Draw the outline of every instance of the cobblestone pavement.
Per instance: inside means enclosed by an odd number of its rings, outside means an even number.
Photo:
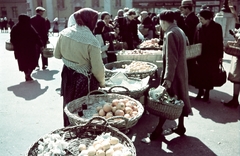
[[[17,61],[14,58],[13,52],[5,50],[5,40],[9,38],[9,33],[0,33],[0,100],[0,151],[2,156],[12,156],[23,155],[27,152],[29,147],[42,136],[52,131],[63,127],[62,116],[62,98],[57,94],[56,89],[60,88],[61,77],[62,61],[54,58],[49,58],[49,66],[47,70],[34,71],[32,75],[34,82],[25,82],[24,73],[18,71]],[[134,142],[138,156],[157,156],[161,155],[194,156],[201,156],[205,155],[210,156],[218,155],[223,156],[235,156],[240,155],[239,146],[240,148],[240,123],[239,108],[235,109],[224,107],[222,101],[227,101],[231,99],[233,85],[229,81],[221,87],[217,87],[210,92],[210,103],[194,100],[197,90],[193,87],[189,86],[189,93],[191,100],[193,115],[185,119],[185,123],[187,130],[185,136],[181,137],[175,134],[169,135],[163,139],[146,144],[141,142],[142,138],[146,137],[147,133],[152,132],[157,123],[157,117],[145,113],[135,126],[131,128],[127,135],[131,138],[136,133],[136,138]],[[227,72],[230,67],[231,56],[225,54],[223,64]],[[168,120],[164,126],[165,129],[176,125],[178,120],[172,121]],[[51,35],[50,40],[53,45],[55,45],[57,37]]]

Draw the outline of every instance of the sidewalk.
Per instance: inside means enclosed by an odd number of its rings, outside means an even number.
[[[52,131],[63,127],[62,114],[62,98],[57,94],[56,89],[60,87],[61,79],[62,61],[54,58],[49,58],[49,66],[47,70],[34,71],[32,76],[36,81],[30,82],[25,82],[24,73],[18,71],[17,61],[14,58],[13,52],[5,50],[5,40],[9,38],[9,33],[0,34],[0,95],[1,102],[0,103],[0,147],[1,155],[6,156],[14,156],[23,155],[27,152],[29,147],[42,136]],[[213,156],[217,155],[222,156],[235,156],[240,155],[240,115],[239,107],[236,109],[224,107],[222,101],[230,101],[233,88],[233,84],[228,81],[221,87],[217,87],[210,92],[210,103],[194,100],[197,92],[195,88],[190,86],[189,93],[191,100],[193,115],[185,119],[186,130],[186,136],[180,137],[175,134],[164,137],[165,139],[152,142],[149,144],[142,143],[141,139],[147,136],[147,134],[153,131],[157,123],[158,118],[152,115],[144,114],[136,126],[133,127],[128,134],[130,140],[135,133],[137,135],[134,143],[137,151],[137,156],[163,156],[167,155],[186,156]],[[225,54],[223,62],[225,70],[229,70],[230,66],[231,56]],[[169,119],[164,126],[165,129],[176,125],[178,121],[169,121]],[[50,37],[50,41],[55,45],[57,37]]]

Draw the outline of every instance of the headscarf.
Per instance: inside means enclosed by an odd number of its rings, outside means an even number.
[[[110,15],[108,12],[105,11],[101,13],[101,20],[104,20],[104,17],[107,15],[111,16]]]
[[[74,14],[70,15],[70,16],[68,20],[68,25],[66,26],[70,27],[76,24],[77,24],[75,18],[74,19]]]
[[[74,17],[76,21],[76,23],[80,26],[86,26],[92,31],[93,31],[96,25],[98,18],[98,12],[90,8],[84,8],[74,13]]]
[[[161,21],[162,20],[173,23],[175,18],[175,15],[173,11],[169,10],[164,10],[160,13],[159,17]]]
[[[207,9],[204,9],[200,11],[199,14],[200,16],[207,20],[208,19],[209,20],[213,19],[213,14],[214,16],[213,12]]]
[[[19,24],[24,25],[30,25],[30,17],[29,16],[25,14],[21,14],[20,16],[19,14],[18,21],[19,19]]]

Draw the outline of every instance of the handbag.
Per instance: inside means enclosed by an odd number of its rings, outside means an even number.
[[[11,44],[10,40],[6,40],[5,45],[5,49],[9,51],[14,51],[14,47],[12,43]]]
[[[235,41],[228,41],[225,47],[225,53],[229,54],[230,55],[239,57],[240,55],[240,45],[236,43],[238,42]]]
[[[224,69],[222,63],[219,64],[219,68],[218,72],[214,73],[213,82],[213,86],[219,86],[219,87],[226,83],[227,77],[226,71]]]

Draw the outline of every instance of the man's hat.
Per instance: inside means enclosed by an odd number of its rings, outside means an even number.
[[[45,8],[39,6],[39,7],[36,8],[35,11],[45,11]]]
[[[192,0],[182,0],[180,8],[189,6],[193,6],[193,4]]]

